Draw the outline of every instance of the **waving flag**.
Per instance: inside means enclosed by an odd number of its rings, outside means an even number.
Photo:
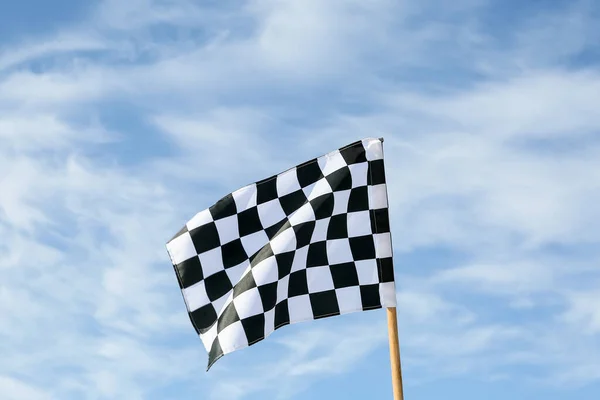
[[[208,370],[221,356],[261,341],[281,326],[349,313],[396,306],[392,251],[382,139],[364,139],[228,194],[211,206],[195,215],[166,245],[176,273],[191,322],[200,336],[209,355]]]

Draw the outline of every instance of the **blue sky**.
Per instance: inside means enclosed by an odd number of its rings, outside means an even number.
[[[600,123],[600,7],[597,1],[505,1],[279,0],[225,1],[157,0],[54,1],[24,0],[0,5],[0,398],[21,400],[40,399],[383,399],[391,396],[385,312],[381,310],[286,327],[259,344],[226,356],[205,374],[206,353],[191,327],[164,244],[192,215],[237,188],[364,137],[384,137],[395,258],[401,350],[407,399],[598,399],[600,395]]]

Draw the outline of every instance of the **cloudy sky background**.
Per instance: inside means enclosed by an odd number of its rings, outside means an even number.
[[[192,215],[237,188],[364,137],[384,137],[395,256],[400,337],[406,399],[597,399],[600,391],[600,8],[598,1],[388,0],[130,0],[60,1],[22,0],[0,4],[0,398],[9,400],[58,399],[390,399],[391,393],[385,312],[381,310],[286,327],[259,344],[224,357],[206,374],[206,353],[191,327],[164,244]]]

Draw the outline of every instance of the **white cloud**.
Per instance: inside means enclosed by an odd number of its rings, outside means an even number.
[[[401,95],[392,101],[404,108],[441,119],[446,126],[452,126],[475,135],[491,135],[500,139],[513,137],[517,138],[530,137],[548,140],[554,136],[572,135],[580,135],[597,130],[600,125],[600,118],[593,105],[600,87],[600,76],[594,71],[571,72],[547,70],[531,71],[508,80],[494,81],[476,86],[473,90],[457,94],[429,96],[423,98],[407,95]]]
[[[110,76],[103,76],[106,72],[97,68],[85,68],[73,67],[70,71],[48,72],[41,74],[25,71],[15,72],[0,82],[0,106],[5,106],[18,104],[22,107],[29,110],[33,107],[48,107],[56,111],[58,105],[68,106],[74,105],[78,102],[88,102],[100,99],[116,87]]]
[[[284,1],[260,0],[252,2],[251,10],[260,22],[257,30],[256,45],[259,56],[267,66],[275,71],[283,71],[288,74],[328,76],[341,74],[346,75],[355,66],[358,59],[369,48],[364,46],[350,46],[346,44],[355,42],[359,43],[368,35],[371,49],[379,47],[385,39],[385,30],[392,22],[390,15],[394,13],[401,14],[401,8],[388,0],[364,1],[341,1],[337,0],[326,2],[316,0],[298,1]],[[373,25],[373,20],[378,20],[379,24]]]
[[[0,389],[7,400],[41,400],[51,398],[42,391],[18,380],[7,376],[0,376]]]
[[[473,321],[475,317],[473,313],[464,308],[452,303],[433,292],[419,291],[407,289],[401,291],[397,294],[398,302],[397,311],[402,325],[406,327],[410,324],[437,323],[441,320],[451,319],[455,325],[465,325]],[[418,286],[409,284],[406,287]]]
[[[518,51],[513,52],[514,62],[523,67],[534,66],[542,66],[550,64],[568,62],[569,58],[580,54],[590,49],[597,48],[597,43],[593,38],[599,34],[598,26],[594,21],[594,4],[590,1],[584,0],[564,4],[561,12],[537,13],[526,20],[523,28],[515,33],[515,39]],[[539,46],[539,43],[552,43],[552,46]]]
[[[516,295],[523,292],[528,293],[544,290],[554,287],[555,281],[555,272],[548,265],[532,263],[513,263],[506,262],[495,264],[475,264],[441,271],[431,279],[436,284],[441,284],[454,286],[458,285],[474,288],[471,290],[477,290],[487,293],[512,293]]]
[[[28,44],[22,44],[15,50],[0,53],[0,72],[20,65],[28,61],[38,59],[47,56],[55,56],[62,53],[67,54],[75,52],[89,52],[105,50],[108,46],[104,40],[85,37],[78,35],[64,35],[45,42]]]
[[[567,296],[569,306],[562,316],[562,320],[568,323],[581,328],[584,333],[592,335],[600,333],[600,291],[596,290],[591,291],[583,291],[571,293]]]

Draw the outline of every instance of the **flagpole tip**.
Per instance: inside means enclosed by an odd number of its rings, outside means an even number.
[[[380,137],[379,140],[383,143],[384,142],[384,138],[382,137]]]

